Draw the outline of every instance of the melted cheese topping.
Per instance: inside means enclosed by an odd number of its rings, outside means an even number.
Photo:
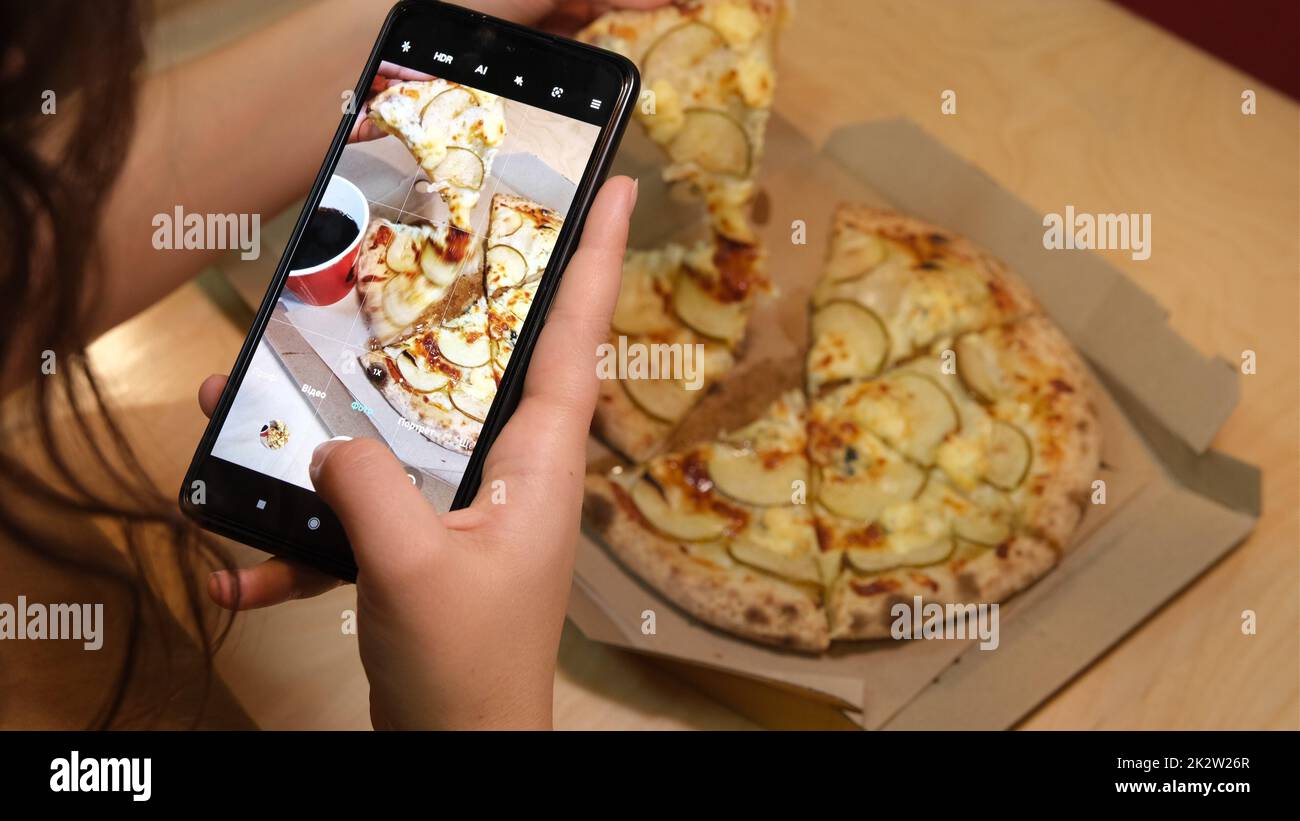
[[[369,104],[371,118],[377,126],[402,140],[430,179],[433,189],[447,202],[453,224],[468,229],[470,212],[478,200],[497,150],[506,135],[503,101],[499,96],[440,79],[427,81],[408,81],[393,86],[378,94]],[[439,166],[451,157],[451,148],[459,148],[473,153],[480,165],[476,170],[472,159],[462,166],[459,175],[468,174],[477,181],[439,174]]]
[[[811,555],[817,548],[817,539],[811,515],[806,506],[763,507],[747,529],[748,540],[753,544],[781,556]]]
[[[721,112],[734,119],[748,145],[750,159],[745,174],[716,173],[691,162],[673,162],[664,171],[664,180],[682,183],[703,199],[716,231],[738,242],[753,242],[755,235],[746,213],[754,195],[753,181],[761,154],[765,127],[775,85],[773,52],[776,29],[788,22],[789,3],[779,0],[711,0],[697,4],[665,6],[651,11],[614,11],[606,14],[579,33],[579,38],[618,52],[639,63],[655,106],[638,106],[636,115],[652,140],[668,148],[683,127],[686,109],[701,108]]]
[[[754,504],[732,497],[717,484],[727,477],[713,473],[720,451],[754,457],[753,470],[743,472],[741,482],[762,482],[764,473],[782,477],[789,459],[804,459],[805,420],[803,395],[795,390],[776,399],[759,419],[715,441],[698,445],[686,451],[655,457],[641,471],[612,473],[611,478],[625,488],[633,487],[643,473],[653,481],[654,493],[667,504],[639,508],[651,525],[665,535],[698,527],[702,521],[715,523],[708,531],[722,536],[733,557],[745,564],[798,581],[815,582],[818,574],[815,562],[817,539],[810,507],[805,504]]]
[[[751,5],[741,0],[731,0],[705,7],[707,11],[711,11],[711,23],[733,49],[743,49],[749,46],[758,36],[764,24]]]

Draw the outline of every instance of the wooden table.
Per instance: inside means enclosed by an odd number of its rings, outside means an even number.
[[[1300,725],[1300,654],[1296,640],[1300,575],[1300,399],[1297,316],[1300,293],[1299,111],[1295,103],[1107,2],[1096,0],[953,2],[805,0],[782,45],[777,108],[816,142],[845,122],[901,116],[913,119],[1040,211],[1057,211],[1069,202],[1082,212],[1152,212],[1153,255],[1143,263],[1113,251],[1109,258],[1171,311],[1173,327],[1204,351],[1235,362],[1247,348],[1257,353],[1258,374],[1241,377],[1242,401],[1215,446],[1264,469],[1264,513],[1254,536],[1028,718],[1030,728],[1294,728]],[[150,452],[151,468],[166,487],[176,487],[202,428],[193,393],[203,376],[228,369],[243,338],[245,315],[232,295],[193,283],[100,340],[93,354],[138,426],[174,430],[175,448]],[[263,726],[366,727],[365,686],[351,639],[339,635],[338,615],[352,600],[348,589],[314,602],[299,602],[245,619],[221,665],[229,685]],[[650,662],[591,643],[570,627],[563,640],[556,698],[557,725],[572,728],[752,727],[735,712],[699,694]],[[1258,635],[1242,636],[1239,621],[1245,608],[1258,613]],[[1243,89],[1258,93],[1258,114],[1246,117],[1240,110]],[[941,94],[956,91],[957,115],[940,113]]]

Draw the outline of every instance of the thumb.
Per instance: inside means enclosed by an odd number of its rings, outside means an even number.
[[[348,536],[360,571],[364,573],[411,567],[426,557],[432,546],[442,544],[443,526],[434,510],[415,487],[406,472],[387,447],[375,439],[352,440],[341,437],[321,444],[314,451],[309,471],[316,492],[338,516]]]

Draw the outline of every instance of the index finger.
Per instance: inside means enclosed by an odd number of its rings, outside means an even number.
[[[540,337],[524,388],[523,402],[534,399],[558,408],[574,402],[581,404],[589,397],[594,408],[596,347],[607,341],[610,319],[618,296],[631,212],[636,200],[636,182],[626,177],[614,177],[603,186],[592,206],[580,243],[566,271]]]

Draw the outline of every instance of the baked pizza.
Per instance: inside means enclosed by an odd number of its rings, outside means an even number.
[[[562,225],[562,219],[557,212],[521,197],[507,194],[498,194],[493,197],[489,218],[485,260],[484,281],[493,364],[498,377],[504,373],[552,253]]]
[[[759,418],[743,428],[689,448],[655,457],[644,464],[586,477],[585,519],[627,566],[693,615],[714,625],[749,638],[812,651],[829,645],[829,629],[822,603],[817,535],[811,509],[799,495],[808,483],[804,395],[795,390],[777,399]]]
[[[716,235],[687,247],[672,242],[658,249],[629,251],[625,257],[622,286],[611,323],[611,343],[629,372],[602,380],[594,425],[595,432],[618,451],[635,460],[647,458],[706,392],[734,363],[734,353],[742,342],[756,296],[770,287],[763,269],[763,254],[757,246],[737,243]],[[644,358],[646,373],[638,372],[638,357]]]
[[[371,99],[368,105],[369,118],[377,127],[401,140],[414,157],[448,207],[453,225],[468,230],[470,212],[478,201],[484,182],[490,174],[493,160],[506,133],[503,101],[499,96],[441,79],[406,81],[394,84]]]
[[[393,341],[418,324],[428,323],[431,314],[439,319],[445,310],[444,301],[458,289],[458,282],[464,278],[472,282],[481,277],[483,254],[481,242],[476,242],[468,232],[450,225],[425,223],[401,224],[376,217],[369,225],[356,261],[357,287],[362,313],[375,343],[382,345]]]
[[[477,296],[467,287],[459,296],[463,304],[447,306],[447,313],[412,329],[400,339],[361,356],[360,361],[370,380],[399,415],[418,432],[442,447],[465,453],[471,452],[496,391],[496,381],[493,374],[486,304],[480,285]]]
[[[557,212],[520,197],[502,193],[493,197],[486,248],[482,239],[466,242],[455,275],[431,262],[411,272],[394,271],[387,260],[395,254],[404,263],[408,257],[443,259],[446,247],[438,237],[469,237],[455,227],[439,229],[427,224],[399,225],[375,220],[363,245],[362,260],[372,260],[358,281],[367,285],[361,292],[363,312],[375,333],[375,348],[359,358],[367,376],[407,425],[440,446],[468,455],[477,441],[563,222]],[[388,308],[391,300],[408,311],[401,318],[413,317],[411,324],[392,332],[397,323]],[[390,290],[402,295],[418,293],[423,300],[419,308],[389,297]]]
[[[790,4],[782,0],[682,0],[651,10],[616,10],[599,17],[578,35],[580,39],[625,55],[638,65],[647,95],[635,112],[650,138],[665,149],[670,160],[664,171],[664,180],[681,184],[704,198],[714,230],[730,240],[749,244],[756,240],[746,212],[754,196],[754,180],[760,157],[775,84],[773,64],[776,33],[788,20]]]
[[[690,613],[712,624],[750,638],[805,650],[823,650],[832,640],[888,637],[895,602],[974,603],[1000,601],[1044,575],[1068,547],[1100,459],[1100,431],[1087,370],[1059,330],[1045,317],[1024,285],[1004,266],[970,242],[903,214],[847,205],[838,210],[825,266],[812,298],[804,393],[785,396],[753,424],[709,442],[589,477],[585,522],[629,567]]]

